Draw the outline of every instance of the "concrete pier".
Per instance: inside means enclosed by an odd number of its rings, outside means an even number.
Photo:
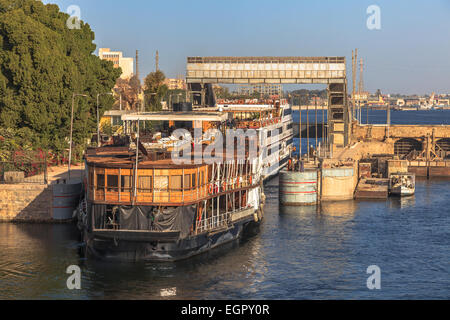
[[[54,210],[54,196],[55,186],[63,182],[68,179],[67,165],[63,167],[53,167],[48,169],[48,184],[35,184],[27,183],[5,184],[0,185],[0,222],[62,222],[58,219],[55,219]],[[84,171],[84,164],[80,166],[72,166],[71,175],[71,179],[80,179]]]

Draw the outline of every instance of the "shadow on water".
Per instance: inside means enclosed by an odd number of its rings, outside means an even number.
[[[83,261],[83,268],[85,272],[85,283],[88,287],[88,298],[115,299],[190,299],[203,298],[210,291],[211,296],[205,298],[224,298],[221,293],[214,292],[214,287],[224,276],[242,273],[242,269],[251,257],[255,236],[255,229],[251,229],[241,238],[225,244],[206,252],[192,257],[188,259],[174,262],[114,262],[114,263],[90,258]],[[240,284],[234,283],[233,286],[245,286],[244,282]],[[240,280],[245,282],[245,278]]]

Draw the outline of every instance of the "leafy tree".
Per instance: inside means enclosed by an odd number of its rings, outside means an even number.
[[[147,75],[144,81],[144,85],[146,90],[150,93],[156,93],[158,89],[163,83],[165,79],[165,75],[162,71],[158,70],[159,71],[152,72]]]
[[[168,91],[168,87],[164,84],[165,76],[162,71],[158,70],[159,71],[152,72],[148,74],[144,81],[144,86],[145,88],[144,93],[146,97],[145,102],[146,100],[146,110],[153,111],[157,111],[162,109],[161,100],[166,95]]]
[[[87,94],[88,98],[76,97],[75,103],[73,139],[76,144],[84,143],[96,127],[96,93],[110,92],[122,70],[113,68],[112,62],[100,60],[94,53],[96,46],[93,42],[94,34],[89,25],[80,21],[80,29],[69,29],[66,24],[69,15],[60,11],[57,5],[50,4],[44,5],[41,1],[31,0],[0,0],[0,127],[12,129],[17,136],[24,137],[22,142],[37,148],[53,149],[58,152],[68,148],[72,94],[77,93]],[[102,96],[101,114],[112,105],[114,99],[110,96]]]
[[[217,98],[220,99],[227,99],[231,98],[232,95],[231,94],[229,91],[229,88],[220,86],[216,86],[218,87],[214,87],[213,89],[215,93]]]

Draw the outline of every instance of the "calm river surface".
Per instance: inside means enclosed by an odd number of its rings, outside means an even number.
[[[256,299],[450,299],[450,180],[417,180],[415,196],[407,198],[390,198],[385,201],[350,201],[325,203],[320,207],[280,207],[278,203],[278,176],[265,184],[266,197],[265,218],[258,234],[223,248],[179,263],[152,264],[148,263],[108,263],[84,258],[80,253],[82,245],[75,225],[25,224],[0,223],[0,299]],[[66,286],[68,265],[80,265],[82,275],[81,290],[69,290]],[[365,271],[372,264],[381,268],[381,290],[368,290],[366,284],[369,275]]]

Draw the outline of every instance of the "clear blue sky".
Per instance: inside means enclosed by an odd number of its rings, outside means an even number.
[[[186,56],[345,56],[347,60],[347,74],[351,88],[351,51],[356,47],[365,64],[364,80],[365,88],[373,92],[378,88],[387,93],[413,93],[424,94],[433,91],[440,93],[450,92],[450,0],[392,0],[376,1],[356,0],[350,1],[322,0],[309,1],[293,0],[280,1],[268,0],[190,0],[155,1],[151,0],[44,0],[44,3],[56,3],[63,12],[71,5],[78,5],[81,10],[81,19],[89,24],[95,33],[97,46],[123,51],[126,56],[134,56],[137,48],[140,53],[140,71],[142,77],[154,70],[155,51],[159,49],[160,67],[168,77],[174,77],[178,74],[185,74]],[[366,26],[366,8],[373,3],[381,8],[381,30],[369,30]]]

